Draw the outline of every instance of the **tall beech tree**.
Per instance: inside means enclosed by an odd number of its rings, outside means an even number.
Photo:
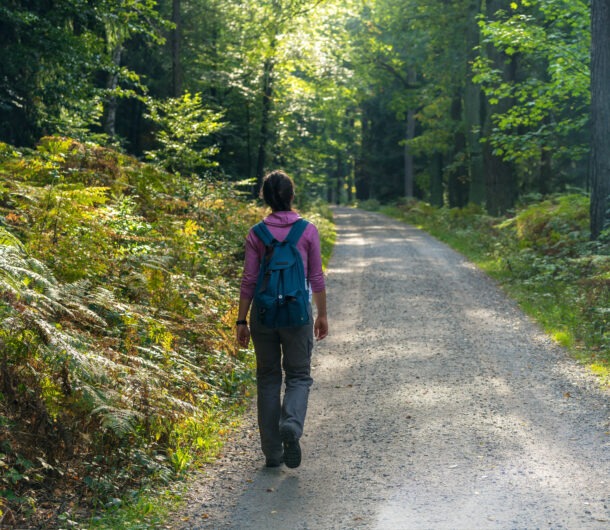
[[[511,96],[501,98],[487,97],[485,103],[485,119],[483,129],[483,133],[487,140],[484,145],[483,156],[485,179],[486,203],[487,211],[493,215],[503,214],[509,209],[513,207],[517,198],[517,183],[515,169],[512,163],[501,156],[501,151],[495,148],[489,140],[494,128],[494,119],[498,115],[508,111],[514,103]],[[503,50],[496,47],[492,42],[487,42],[486,53],[492,70],[496,72],[501,83],[509,86],[514,82],[516,67],[516,57],[512,57]],[[497,19],[499,12],[504,2],[500,0],[488,0],[487,5],[487,15],[492,22]]]
[[[591,130],[592,134],[590,171],[591,175],[591,235],[595,240],[607,226],[610,215],[609,211],[610,207],[609,199],[610,193],[610,147],[607,142],[610,137],[610,100],[608,96],[610,89],[610,0],[591,0]]]
[[[482,91],[480,86],[474,82],[473,64],[478,56],[480,40],[480,32],[478,21],[482,8],[482,0],[469,0],[468,5],[466,29],[466,72],[463,103],[464,109],[464,124],[466,144],[467,164],[469,175],[469,202],[481,206],[485,200],[485,182],[481,140],[482,128]]]

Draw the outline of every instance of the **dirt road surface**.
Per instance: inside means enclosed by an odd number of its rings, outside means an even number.
[[[338,242],[328,270],[330,336],[315,348],[313,368],[314,383],[302,446],[303,462],[299,469],[264,469],[252,410],[239,433],[228,443],[223,457],[191,486],[188,508],[178,515],[175,528],[289,529],[610,529],[610,396],[586,370],[575,363],[508,300],[493,282],[462,257],[420,231],[372,213],[337,208]]]

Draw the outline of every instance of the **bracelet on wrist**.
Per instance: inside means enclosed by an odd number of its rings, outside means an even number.
[[[247,320],[237,320],[236,322],[236,326],[245,325],[247,325]]]

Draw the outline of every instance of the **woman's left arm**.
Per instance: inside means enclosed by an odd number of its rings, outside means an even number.
[[[247,317],[251,302],[251,298],[240,297],[238,314],[237,321],[242,323],[237,324],[237,340],[240,346],[247,348],[249,344],[250,338],[250,332],[249,327],[247,321]]]
[[[256,245],[256,240],[254,235],[251,230],[245,240],[245,258],[241,284],[239,305],[237,321],[243,323],[237,325],[237,340],[240,346],[247,347],[250,340],[250,330],[247,322],[247,318],[254,292],[258,271],[260,264],[260,259]]]

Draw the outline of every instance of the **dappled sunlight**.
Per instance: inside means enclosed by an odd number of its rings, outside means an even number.
[[[366,245],[366,241],[357,235],[351,236],[343,236],[343,241],[336,243],[336,247],[355,246],[361,246]]]
[[[565,425],[556,419],[569,417],[570,410],[567,398],[559,408],[551,396],[526,377],[516,382],[509,376],[500,376],[474,362],[469,374],[463,370],[455,376],[457,351],[427,352],[425,343],[411,344],[404,348],[404,357],[398,357],[398,348],[390,348],[391,340],[382,339],[375,343],[366,341],[350,363],[333,363],[332,378],[321,392],[329,392],[332,386],[339,399],[352,401],[354,406],[349,417],[322,417],[316,421],[324,433],[324,422],[342,422],[349,426],[349,434],[346,438],[353,449],[366,451],[373,460],[379,459],[384,479],[378,486],[383,488],[385,500],[380,507],[371,528],[399,528],[404,521],[413,521],[412,528],[467,528],[472,518],[481,521],[481,514],[491,523],[509,525],[517,505],[529,502],[530,497],[553,506],[557,492],[584,489],[565,478],[582,476],[581,470],[592,465],[571,448],[571,441],[581,436],[572,423]],[[373,399],[381,413],[379,417],[360,416],[366,410],[357,403]],[[588,499],[587,506],[596,517],[604,517],[603,501]],[[475,352],[476,357],[489,354],[483,350]],[[443,505],[442,514],[435,515],[438,505]],[[337,386],[337,381],[351,381],[348,385]],[[583,504],[574,498],[574,510]],[[433,366],[423,367],[434,358]],[[545,404],[542,408],[535,406],[536,402]],[[394,357],[394,362],[388,363],[388,357]]]
[[[596,528],[595,523],[609,518],[604,492],[608,491],[608,460],[599,450],[608,447],[607,400],[599,394],[586,395],[571,366],[564,365],[562,354],[476,268],[468,265],[463,258],[423,235],[412,236],[409,228],[384,229],[373,216],[371,233],[367,213],[353,213],[354,228],[339,227],[339,241],[328,270],[329,337],[315,346],[312,363],[313,383],[302,444],[304,460],[299,470],[280,469],[275,476],[262,473],[256,480],[257,494],[247,494],[254,507],[249,511],[266,524],[265,528],[300,528],[299,513],[307,513],[307,528],[420,529],[528,528],[541,527]]]
[[[472,521],[486,520],[503,528],[514,526],[514,513],[531,503],[532,507],[545,508],[549,512],[540,519],[526,521],[528,525],[548,524],[552,520],[557,521],[557,515],[551,507],[555,506],[558,495],[574,499],[561,509],[588,514],[584,520],[606,521],[607,513],[603,499],[583,499],[580,494],[593,479],[603,487],[608,487],[607,476],[596,474],[594,468],[595,464],[561,444],[556,432],[544,430],[527,418],[519,415],[496,413],[487,417],[479,423],[471,421],[469,425],[457,426],[462,433],[470,431],[471,441],[461,436],[450,436],[445,444],[438,444],[438,453],[424,447],[416,469],[427,469],[425,474],[410,475],[408,481],[397,480],[398,485],[390,490],[391,494],[379,509],[374,528],[389,528],[396,524],[412,521],[408,528],[469,528]],[[435,511],[436,506],[443,506],[442,512]],[[490,428],[494,434],[492,439],[489,435]],[[590,474],[583,473],[583,469],[588,469]],[[465,469],[470,471],[464,476]]]
[[[341,275],[342,274],[353,274],[356,269],[353,267],[344,267],[342,268],[333,268],[332,271],[333,274]]]

